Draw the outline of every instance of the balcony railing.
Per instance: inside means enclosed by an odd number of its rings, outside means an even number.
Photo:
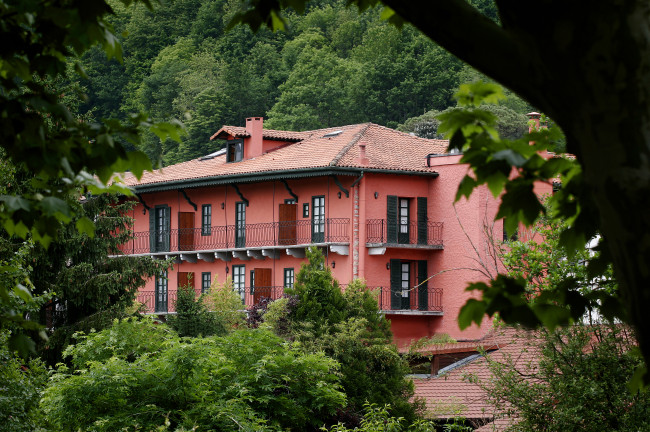
[[[369,219],[366,224],[366,235],[368,244],[395,244],[433,246],[443,247],[443,222],[429,222],[421,225],[416,222],[411,221],[403,225],[397,221],[389,223],[386,219]]]
[[[302,220],[290,222],[274,222],[254,224],[247,224],[241,228],[234,225],[176,229],[156,231],[135,232],[132,239],[119,248],[125,254],[139,254],[161,252],[171,252],[213,250],[252,247],[285,246],[319,243],[349,243],[350,229],[350,218],[329,218],[320,223],[314,223],[310,220]]]
[[[376,290],[378,294],[379,309],[386,312],[393,311],[400,311],[404,312],[411,311],[415,311],[442,312],[442,289],[425,286],[418,287],[403,291],[401,290],[391,290],[390,286],[383,286],[379,287],[369,287],[369,289]]]
[[[136,301],[142,304],[142,311],[147,314],[166,313],[175,313],[175,305],[177,297],[177,290],[172,290],[162,294],[151,290],[140,290],[136,297]],[[284,293],[284,287],[280,286],[265,286],[263,287],[245,287],[233,290],[242,300],[242,309],[256,303],[263,297],[269,298],[275,300],[281,297]],[[200,289],[196,290],[197,298],[201,293]]]
[[[391,291],[390,287],[368,287],[368,289],[377,292],[379,309],[386,312],[397,311],[404,313],[415,311],[442,312],[442,288],[420,287],[405,292],[401,291]],[[154,291],[141,291],[137,293],[136,301],[143,305],[142,309],[144,313],[152,314],[159,313],[174,313],[177,294],[176,290],[171,290],[161,294]],[[233,290],[242,300],[242,309],[256,303],[263,297],[275,300],[283,296],[285,288],[281,286],[266,286],[264,287],[246,287]],[[196,290],[198,296],[201,290]],[[345,289],[345,285],[341,285],[342,289]]]

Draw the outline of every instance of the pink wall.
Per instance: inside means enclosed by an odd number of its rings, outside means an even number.
[[[158,205],[170,205],[172,231],[178,228],[178,211],[195,213],[194,228],[201,228],[201,209],[203,204],[212,204],[212,227],[233,225],[235,220],[235,203],[242,200],[233,187],[226,185],[185,190],[188,198],[198,206],[196,211],[179,191],[171,191],[142,194],[142,198],[152,210]],[[195,263],[185,261],[177,262],[168,273],[169,283],[168,288],[170,292],[177,289],[177,272],[194,272],[197,290],[200,286],[201,272],[212,272],[212,281],[225,282],[227,276],[232,276],[232,265],[246,265],[246,286],[250,281],[250,270],[257,268],[272,268],[273,286],[284,286],[284,268],[294,268],[296,275],[305,260],[286,255],[283,251],[277,259],[266,258],[262,260],[253,259],[241,260],[233,257],[231,261],[227,262],[216,259],[212,263],[199,260]],[[353,201],[343,193],[338,197],[339,189],[331,178],[321,177],[311,179],[287,180],[289,187],[299,197],[297,220],[309,222],[311,218],[311,208],[312,196],[325,195],[325,218],[349,218]],[[261,224],[278,221],[278,207],[284,200],[293,198],[282,183],[273,181],[262,183],[240,184],[239,189],[243,196],[250,202],[246,210],[246,224]],[[348,283],[351,276],[350,257],[336,254],[325,250],[327,266],[331,266],[334,261],[333,275],[343,283]],[[149,211],[143,216],[143,204],[137,203],[130,215],[135,219],[134,232],[149,232]],[[346,189],[350,190],[350,186],[356,177],[342,176],[338,178]],[[303,218],[302,203],[310,204],[310,215]],[[143,290],[153,291],[155,282],[152,277]],[[346,228],[350,235],[352,229]]]

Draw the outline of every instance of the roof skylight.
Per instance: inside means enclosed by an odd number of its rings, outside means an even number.
[[[207,155],[203,156],[199,158],[199,161],[208,160],[226,153],[226,148],[224,148],[217,151]]]
[[[343,131],[342,130],[338,130],[336,131],[330,132],[324,135],[323,138],[328,137],[332,137],[340,135]]]

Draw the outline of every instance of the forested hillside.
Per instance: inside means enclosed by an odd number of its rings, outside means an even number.
[[[100,49],[93,50],[84,56],[83,65],[89,78],[80,84],[88,97],[81,107],[81,113],[99,118],[122,118],[135,111],[147,111],[155,120],[180,119],[186,125],[187,135],[181,143],[169,141],[163,143],[152,134],[145,137],[143,150],[155,161],[161,161],[165,165],[190,159],[215,151],[221,144],[208,139],[222,124],[242,125],[247,116],[264,116],[266,128],[301,130],[370,121],[394,128],[411,118],[423,115],[424,129],[412,121],[401,128],[408,131],[432,133],[431,110],[443,110],[454,105],[453,95],[460,82],[477,76],[457,59],[407,25],[400,31],[382,21],[378,9],[359,14],[355,8],[345,8],[343,1],[324,0],[303,15],[290,15],[288,32],[273,33],[265,28],[254,34],[248,27],[240,26],[226,32],[226,24],[238,6],[239,0],[174,0],[161,5],[152,12],[142,6],[125,8],[120,4],[113,5],[117,13],[113,23],[117,34],[122,34],[125,62],[108,61]],[[514,98],[505,104],[521,114],[530,108]],[[525,126],[525,118],[508,110],[508,115]],[[493,12],[493,4],[484,8],[488,16]]]

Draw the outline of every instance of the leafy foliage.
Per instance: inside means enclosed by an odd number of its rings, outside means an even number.
[[[0,401],[0,420],[3,430],[9,432],[20,432],[30,430],[38,430],[42,424],[42,413],[39,408],[40,391],[46,386],[48,376],[47,371],[42,361],[34,359],[26,363],[7,349],[7,343],[8,333],[3,331],[0,335],[0,390],[1,394]]]
[[[436,430],[431,423],[425,420],[419,420],[413,423],[409,424],[402,418],[395,417],[390,415],[391,407],[387,405],[381,407],[375,404],[370,404],[366,403],[364,408],[365,412],[360,426],[351,429],[340,423],[329,429],[322,428],[331,432],[390,432],[432,432]]]
[[[338,415],[350,424],[356,424],[360,419],[364,403],[390,404],[394,415],[404,417],[409,422],[413,422],[420,407],[419,402],[411,403],[414,384],[404,376],[409,372],[407,363],[400,356],[392,342],[389,322],[379,313],[377,300],[360,281],[354,281],[342,292],[330,269],[324,265],[324,257],[318,249],[310,248],[307,252],[308,262],[303,264],[297,276],[294,288],[288,297],[271,303],[263,316],[264,322],[261,327],[271,327],[278,334],[296,341],[308,353],[322,352],[340,364],[341,384],[348,398],[348,405]]]
[[[508,139],[517,139],[523,137],[527,130],[527,117],[503,105],[485,104],[481,108],[494,114],[497,118],[495,128],[501,138]],[[432,110],[420,116],[411,118],[398,127],[399,130],[410,133],[415,133],[418,137],[433,139],[442,139],[446,137],[438,130],[440,124],[439,115],[462,109],[457,107],[451,107],[442,111]]]
[[[204,297],[207,308],[217,314],[219,321],[223,323],[225,329],[229,331],[240,327],[245,323],[246,317],[242,302],[240,296],[234,292],[231,278],[227,278],[226,282],[219,284],[215,279],[211,285],[210,290]]]
[[[73,337],[76,342],[67,346],[63,354],[65,358],[70,358],[73,368],[77,370],[84,369],[93,362],[103,362],[112,358],[117,358],[131,362],[144,355],[156,352],[162,348],[166,342],[176,340],[177,336],[165,326],[150,319],[130,318],[121,320],[117,319],[113,321],[112,325],[101,331],[92,330],[86,334],[82,332],[75,333]]]
[[[303,430],[320,426],[337,408],[345,403],[345,395],[339,390],[336,362],[319,353],[307,354],[267,331],[255,330],[238,330],[224,337],[188,338],[181,339],[170,334],[163,325],[125,321],[111,329],[88,335],[76,346],[67,349],[75,366],[97,354],[97,360],[86,362],[83,368],[73,371],[60,364],[41,402],[47,419],[55,429],[111,430],[132,429],[152,430],[165,427],[182,430],[197,428],[208,430],[229,430],[240,428],[247,430],[266,431],[293,429]],[[127,339],[121,346],[107,350],[102,347],[102,340]]]
[[[29,274],[36,293],[55,292],[53,300],[42,310],[43,318],[47,318],[51,327],[56,329],[47,347],[47,356],[52,365],[60,360],[60,354],[74,332],[94,328],[98,330],[111,323],[113,318],[124,316],[134,300],[139,287],[144,286],[146,280],[168,267],[170,263],[166,261],[156,261],[148,257],[120,256],[119,246],[130,237],[132,220],[127,213],[133,206],[133,201],[120,201],[117,197],[106,195],[88,197],[80,207],[75,220],[93,220],[96,228],[91,234],[78,232],[74,225],[61,226],[58,239],[47,248],[36,246],[30,257],[32,270]],[[89,319],[88,326],[78,324]]]
[[[528,342],[540,348],[539,364],[517,364],[515,357],[506,357],[503,362],[490,361],[489,367],[493,375],[492,381],[478,383],[488,392],[491,402],[503,412],[516,413],[518,420],[509,430],[514,431],[542,430],[549,431],[581,431],[602,430],[615,431],[644,430],[649,427],[650,397],[647,392],[631,392],[626,385],[641,362],[638,355],[632,353],[635,343],[627,328],[623,326],[585,326],[579,325],[552,332],[541,330],[538,339]],[[538,349],[533,345],[527,349]]]
[[[307,9],[304,17],[293,13],[285,16],[289,31],[274,33],[262,27],[255,32],[241,25],[225,31],[226,24],[240,12],[240,2],[220,0],[164,2],[151,12],[141,6],[130,8],[115,8],[116,15],[109,18],[117,33],[123,33],[124,65],[105,59],[96,49],[83,56],[81,61],[90,78],[79,83],[87,88],[88,100],[80,106],[80,112],[99,118],[114,116],[125,119],[128,111],[147,111],[155,120],[183,119],[187,133],[179,143],[144,132],[140,148],[154,161],[169,165],[214,152],[223,143],[210,140],[210,136],[224,124],[242,125],[245,117],[264,115],[267,127],[295,129],[314,128],[369,121],[393,127],[409,118],[432,109],[442,110],[453,103],[452,95],[459,82],[462,64],[407,25],[399,32],[381,20],[381,10],[371,7],[362,12],[346,7],[343,1],[322,2]]]
[[[224,316],[214,312],[210,312],[207,308],[204,302],[204,295],[202,294],[197,297],[195,290],[190,285],[179,287],[175,306],[176,314],[168,317],[168,324],[182,337],[189,337],[208,336],[225,334],[226,330],[225,323],[219,319]]]
[[[295,294],[298,298],[298,302],[291,312],[291,320],[297,331],[301,331],[300,327],[309,327],[309,332],[317,339],[328,332],[335,325],[343,321],[346,317],[346,307],[343,295],[337,281],[332,277],[330,269],[325,266],[323,254],[317,248],[309,248],[306,252],[308,262],[301,265],[301,269],[296,276],[294,290],[288,290],[289,294]]]
[[[153,124],[145,114],[131,114],[124,121],[114,120],[92,121],[89,116],[77,116],[75,110],[79,105],[81,87],[66,81],[71,75],[84,76],[83,68],[75,59],[94,45],[100,45],[109,58],[121,59],[121,46],[105,18],[114,12],[105,0],[96,0],[82,5],[65,1],[43,2],[4,2],[0,4],[1,23],[0,33],[6,44],[0,63],[0,145],[5,163],[28,175],[29,187],[23,190],[8,190],[0,196],[0,225],[10,237],[29,239],[46,248],[58,236],[59,226],[73,222],[76,230],[91,236],[95,227],[92,218],[78,218],[80,191],[96,194],[111,192],[130,194],[129,190],[111,181],[115,173],[129,170],[138,177],[152,166],[145,154],[132,148],[140,142],[139,128],[148,128],[162,139],[179,139],[181,131],[180,124],[172,122]],[[31,293],[23,283],[10,288],[3,284],[0,288],[1,322],[10,321],[14,325],[33,330],[33,322],[10,317],[22,315],[24,311],[13,308],[10,297],[18,293],[29,304]],[[10,345],[23,351],[32,343],[16,331]],[[131,4],[132,0],[124,0],[123,4]],[[6,268],[10,274],[14,266]]]

